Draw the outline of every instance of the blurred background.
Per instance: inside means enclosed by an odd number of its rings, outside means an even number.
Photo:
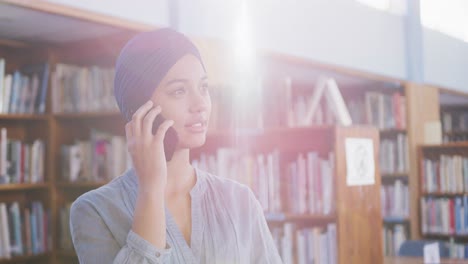
[[[262,206],[276,245],[284,263],[362,264],[387,263],[422,263],[424,245],[438,241],[438,252],[445,262],[450,257],[454,263],[468,263],[468,217],[468,0],[259,0],[255,1],[175,0],[80,0],[0,0],[0,263],[79,263],[70,237],[69,214],[71,203],[82,194],[105,185],[133,166],[126,149],[124,122],[118,110],[113,93],[114,64],[121,48],[134,34],[168,26],[187,35],[199,48],[208,72],[213,108],[205,146],[191,151],[191,162],[196,167],[242,183],[251,188]],[[353,171],[353,162],[360,164],[360,172]]]

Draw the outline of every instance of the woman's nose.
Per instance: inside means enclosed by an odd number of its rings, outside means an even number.
[[[202,112],[207,111],[207,107],[208,103],[207,101],[208,99],[206,97],[199,93],[195,92],[193,95],[192,99],[191,110],[193,112]]]

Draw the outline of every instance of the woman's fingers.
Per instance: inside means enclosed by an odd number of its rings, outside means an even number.
[[[150,100],[144,104],[139,108],[137,110],[133,115],[132,118],[132,135],[134,137],[141,137],[142,135],[142,121],[148,112],[153,106],[153,102]]]
[[[161,112],[161,107],[159,106],[155,107],[153,107],[146,115],[143,120],[142,129],[142,135],[145,139],[145,141],[147,140],[151,140],[151,139],[153,136],[152,132],[153,124],[156,118]]]
[[[132,133],[133,135],[132,121],[126,123],[125,127],[126,139],[127,144],[127,148],[130,153],[132,152],[134,139]]]
[[[162,142],[168,129],[174,124],[174,121],[172,120],[165,120],[159,127],[155,135],[155,140]]]

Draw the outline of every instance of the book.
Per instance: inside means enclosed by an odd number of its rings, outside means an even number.
[[[307,113],[302,121],[302,125],[306,126],[309,125],[312,119],[316,113],[320,100],[324,94],[328,104],[328,105],[332,111],[339,125],[348,126],[352,124],[351,117],[347,107],[339,90],[336,81],[330,78],[326,78],[322,77],[318,81],[313,94],[308,105]]]
[[[2,254],[0,257],[7,258],[11,258],[10,232],[9,225],[7,208],[5,203],[0,203],[0,237],[2,249]]]
[[[6,84],[5,73],[5,60],[4,58],[0,58],[0,113],[2,112],[4,97],[5,88]]]

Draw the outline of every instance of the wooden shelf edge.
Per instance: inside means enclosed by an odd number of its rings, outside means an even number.
[[[49,116],[46,114],[10,114],[0,113],[0,120],[47,120]]]
[[[443,135],[451,136],[464,135],[468,135],[468,130],[453,130],[455,131],[443,132]]]
[[[451,234],[433,233],[423,233],[422,235],[429,238],[446,239],[452,238],[459,239],[468,239],[468,234],[466,235],[455,234]]]
[[[113,117],[117,118],[121,117],[121,116],[120,112],[114,111],[104,111],[100,112],[89,112],[69,113],[56,113],[50,114],[55,118],[60,120],[75,119],[87,119],[98,118],[107,117],[105,118]]]
[[[468,148],[468,141],[463,141],[459,142],[453,142],[440,144],[434,145],[421,145],[420,147],[423,151],[432,150],[437,150],[451,148]]]
[[[39,259],[51,257],[51,253],[49,252],[47,253],[42,253],[35,255],[16,256],[14,257],[8,258],[10,259],[4,258],[0,259],[0,264],[12,263],[16,263],[25,261],[29,261]]]
[[[336,216],[334,215],[320,215],[306,214],[302,215],[296,214],[286,214],[278,213],[280,214],[269,213],[265,213],[265,217],[268,223],[269,222],[304,222],[308,221],[319,222],[331,222],[336,221]]]
[[[449,197],[454,196],[459,196],[468,195],[468,193],[454,193],[438,192],[422,192],[421,195],[424,196],[445,196]]]
[[[98,13],[86,10],[79,8],[69,6],[62,4],[57,4],[42,0],[31,1],[23,0],[4,0],[4,2],[10,4],[30,9],[53,14],[77,19],[111,26],[134,31],[145,31],[155,29],[158,27],[147,24],[135,21],[127,20],[108,15]]]
[[[45,189],[50,187],[51,186],[47,183],[27,184],[22,183],[20,184],[0,184],[0,191],[18,191],[36,189]]]
[[[58,182],[54,185],[61,188],[97,188],[102,186],[108,183],[109,182]]]
[[[0,45],[5,46],[17,48],[30,48],[29,44],[19,41],[7,39],[0,39]]]

